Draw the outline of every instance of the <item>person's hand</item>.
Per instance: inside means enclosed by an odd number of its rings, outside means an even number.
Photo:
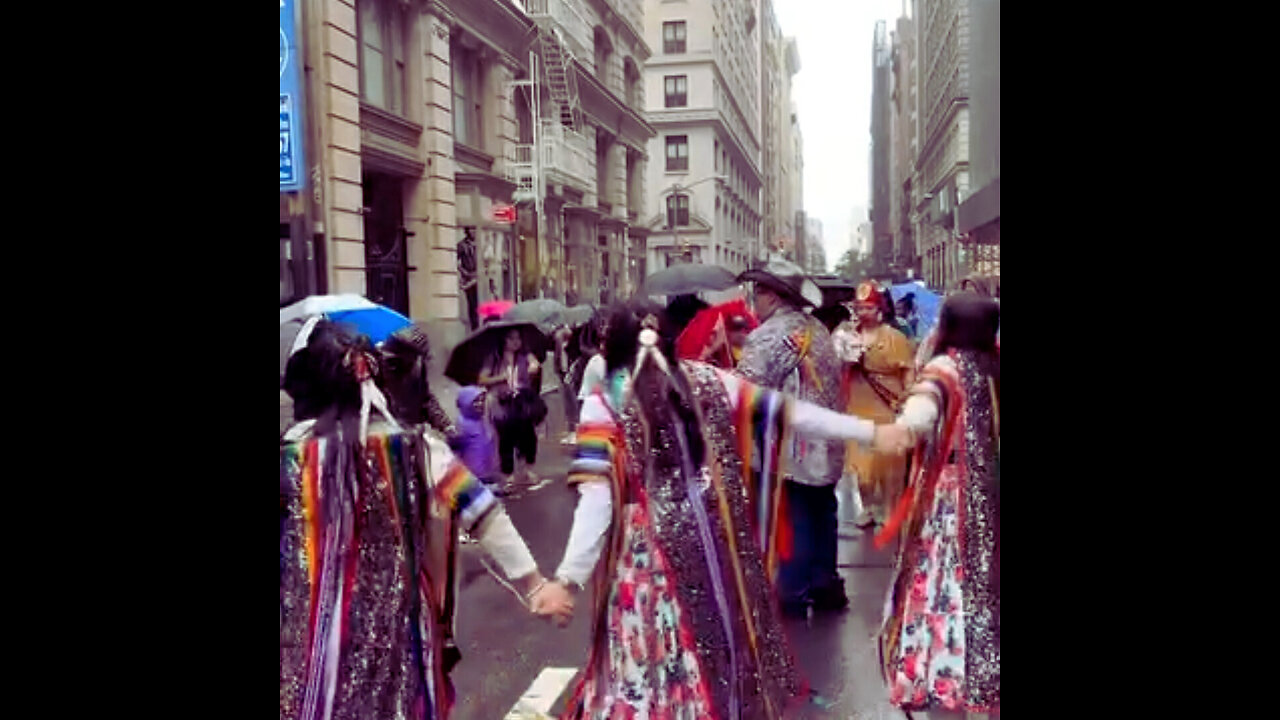
[[[875,451],[882,454],[901,455],[914,446],[915,438],[906,426],[895,424],[876,425],[872,446]]]
[[[530,608],[534,614],[544,618],[554,620],[558,626],[565,627],[572,617],[574,606],[574,600],[572,592],[559,582],[553,581],[547,583],[534,593],[529,602]]]

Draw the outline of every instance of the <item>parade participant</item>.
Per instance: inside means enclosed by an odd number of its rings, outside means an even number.
[[[855,317],[838,327],[833,335],[837,353],[844,364],[841,376],[840,407],[843,411],[883,422],[892,422],[913,377],[911,344],[903,334],[884,322],[885,293],[872,282],[859,284],[851,309]],[[851,445],[845,455],[845,473],[856,480],[861,498],[873,507],[881,523],[900,495],[906,478],[906,464],[901,458],[876,456]],[[860,526],[870,526],[872,518],[865,515],[857,521]]]
[[[421,425],[399,426],[377,385],[379,358],[366,339],[322,320],[288,362],[284,388],[294,398],[297,422],[282,438],[280,461],[281,521],[281,571],[280,718],[447,718],[453,700],[447,673],[460,657],[452,637],[457,532],[467,532],[533,606],[563,606],[567,597],[560,586],[546,583],[525,544],[498,501],[452,454],[436,431]],[[370,422],[369,414],[376,407],[388,420]]]
[[[682,359],[706,362],[722,369],[733,369],[741,356],[741,347],[749,331],[758,325],[744,299],[738,298],[725,303],[703,309],[687,325],[677,338],[677,356]]]
[[[489,405],[493,424],[498,434],[501,471],[507,477],[508,491],[521,482],[527,486],[536,485],[537,477],[529,468],[536,462],[538,445],[537,426],[545,419],[547,408],[540,394],[542,369],[530,349],[525,347],[519,330],[511,329],[504,337],[502,347],[490,357],[479,376],[478,384],[487,389],[491,399]],[[515,460],[517,451],[523,461],[523,480],[517,480]]]
[[[579,410],[583,401],[592,394],[603,384],[606,373],[606,364],[603,351],[604,344],[608,329],[608,316],[607,311],[602,310],[596,321],[595,330],[591,337],[595,341],[595,346],[590,356],[585,362],[578,390]]]
[[[750,382],[787,393],[827,409],[837,408],[839,365],[826,327],[801,309],[821,303],[821,292],[794,263],[774,260],[763,268],[745,271],[738,280],[754,283],[755,309],[762,324],[748,335],[736,372]],[[793,535],[792,552],[783,560],[777,581],[783,609],[790,614],[806,614],[811,607],[817,610],[843,610],[849,603],[843,580],[837,572],[837,501],[834,489],[843,467],[844,443],[797,438],[783,452],[787,462],[784,484],[785,530]]]
[[[928,710],[929,717],[963,717],[965,713],[998,713],[1000,676],[999,350],[994,341],[999,327],[999,306],[991,300],[968,292],[947,298],[942,308],[936,349],[896,422],[922,440],[912,460],[912,481],[889,523],[876,538],[882,547],[901,534],[902,539],[880,638],[885,675],[892,703],[910,711]]]
[[[782,718],[804,690],[787,649],[768,575],[776,548],[762,552],[754,524],[776,525],[775,492],[766,487],[751,508],[744,482],[744,460],[756,446],[765,458],[776,459],[779,440],[794,431],[816,437],[855,439],[886,449],[906,447],[907,432],[843,415],[758,386],[705,364],[675,360],[674,326],[656,306],[639,304],[620,309],[611,319],[606,344],[608,382],[584,402],[579,429],[579,448],[567,479],[581,494],[556,584],[577,589],[589,580],[602,554],[604,559],[595,575],[592,646],[583,677],[563,717],[573,720],[650,717]]]
[[[389,406],[396,418],[409,424],[425,423],[448,438],[456,433],[455,423],[444,410],[429,386],[430,343],[420,324],[415,323],[393,333],[382,345],[382,381],[386,389]]]

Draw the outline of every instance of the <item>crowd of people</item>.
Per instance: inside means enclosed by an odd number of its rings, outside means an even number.
[[[555,329],[551,362],[560,380],[567,431],[561,442],[575,453],[566,482],[578,493],[567,544],[556,572],[544,577],[500,506],[522,462],[527,483],[537,456],[537,426],[545,420],[540,361],[512,330],[485,364],[476,385],[461,389],[456,424],[445,415],[425,382],[428,351],[423,333],[407,328],[385,344],[381,355],[330,328],[316,335],[286,376],[286,391],[304,396],[298,415],[310,432],[285,437],[294,442],[326,434],[362,403],[347,378],[345,393],[314,398],[325,352],[366,357],[375,366],[393,419],[433,428],[454,451],[431,497],[451,510],[465,536],[495,561],[534,614],[564,625],[573,615],[584,587],[593,587],[591,655],[564,717],[574,719],[628,717],[786,718],[804,698],[805,684],[792,660],[781,618],[844,610],[850,602],[835,562],[841,507],[882,546],[897,546],[896,565],[878,643],[892,702],[921,718],[999,713],[999,305],[978,287],[949,295],[925,338],[910,295],[895,303],[886,287],[862,282],[834,329],[813,317],[822,295],[797,266],[777,261],[742,275],[751,298],[713,306],[687,295],[662,306],[640,298],[608,308],[580,327]],[[447,668],[438,660],[422,673],[444,683],[419,704],[448,710]],[[440,612],[439,647],[451,643],[451,621]],[[306,450],[296,450],[295,475],[305,476]]]

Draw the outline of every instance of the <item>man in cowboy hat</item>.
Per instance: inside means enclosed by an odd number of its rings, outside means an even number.
[[[737,280],[754,283],[755,310],[762,324],[747,336],[736,371],[750,382],[785,392],[832,410],[837,408],[840,365],[825,325],[804,311],[822,304],[821,289],[797,266],[784,260],[772,260],[762,267],[744,272]],[[794,531],[794,543],[789,557],[782,556],[778,578],[779,598],[785,612],[802,615],[810,607],[819,610],[842,610],[849,604],[843,581],[836,571],[837,507],[835,488],[843,467],[844,446],[838,442],[807,442],[798,438],[782,451],[787,461],[783,483],[787,509],[785,521]]]

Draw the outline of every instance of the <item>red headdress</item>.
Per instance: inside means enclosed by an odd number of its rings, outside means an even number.
[[[676,345],[677,356],[682,359],[705,361],[727,368],[733,366],[732,357],[729,350],[727,338],[727,324],[729,319],[735,316],[742,316],[746,321],[748,331],[755,329],[760,323],[742,298],[700,310],[678,338]]]

